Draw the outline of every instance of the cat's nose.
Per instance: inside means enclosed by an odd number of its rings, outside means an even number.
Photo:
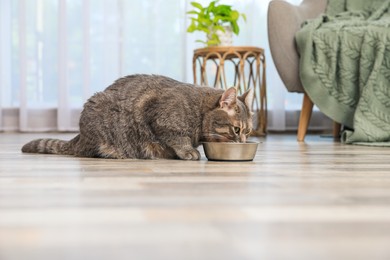
[[[245,143],[246,141],[246,135],[242,134],[241,136],[240,134],[240,141],[241,143]]]

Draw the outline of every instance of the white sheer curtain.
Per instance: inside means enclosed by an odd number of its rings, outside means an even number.
[[[192,82],[192,55],[194,48],[203,47],[194,41],[203,35],[186,33],[188,18],[185,13],[190,7],[189,0],[145,0],[141,1],[123,0],[0,0],[0,131],[73,131],[78,129],[79,114],[86,99],[95,92],[103,90],[117,78],[128,74],[141,73],[161,74],[186,82]],[[268,46],[266,16],[269,0],[222,0],[222,3],[231,4],[240,11],[247,14],[247,23],[241,22],[241,36],[235,39],[234,45],[251,45],[266,48],[269,121],[269,129],[285,130],[295,126],[298,113],[292,113],[293,117],[286,118],[287,112],[300,110],[301,95],[287,94],[273,66]],[[298,3],[302,0],[290,0],[290,2]],[[199,1],[206,4],[210,1]]]

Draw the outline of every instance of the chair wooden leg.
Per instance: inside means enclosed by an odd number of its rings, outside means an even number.
[[[334,121],[333,124],[333,135],[334,139],[339,139],[340,137],[341,128],[341,124]]]
[[[311,117],[312,111],[314,105],[313,103],[307,94],[305,93],[304,95],[301,113],[300,116],[298,128],[297,140],[300,142],[303,142],[306,134],[309,123]]]

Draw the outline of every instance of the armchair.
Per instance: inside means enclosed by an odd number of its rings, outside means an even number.
[[[283,0],[272,0],[269,5],[268,10],[268,35],[271,54],[277,70],[286,88],[290,92],[304,93],[302,108],[299,121],[297,137],[297,141],[304,141],[313,108],[313,103],[305,92],[299,77],[299,57],[295,42],[295,34],[300,28],[303,21],[314,18],[325,12],[328,0],[303,0],[301,4],[297,6],[289,3]],[[334,136],[339,136],[340,125],[335,122],[333,133]]]

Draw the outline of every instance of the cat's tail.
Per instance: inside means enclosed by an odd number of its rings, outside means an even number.
[[[35,153],[52,154],[56,154],[69,155],[73,153],[71,147],[70,143],[71,142],[62,140],[56,139],[38,139],[31,141],[26,144],[22,147],[22,152],[27,153]]]

